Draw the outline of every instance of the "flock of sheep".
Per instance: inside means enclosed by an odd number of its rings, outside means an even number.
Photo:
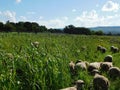
[[[70,72],[72,76],[77,75],[75,74],[79,73],[79,69],[86,70],[89,74],[94,76],[92,82],[92,87],[91,86],[88,90],[92,90],[90,89],[93,88],[95,90],[109,90],[110,84],[110,82],[108,78],[103,75],[102,76],[102,72],[107,72],[108,76],[112,79],[115,79],[120,78],[120,68],[113,65],[113,59],[112,55],[107,55],[102,62],[94,62],[90,63],[86,61],[78,60],[74,63],[72,60],[69,64],[69,66]],[[83,90],[83,85],[84,87],[85,83],[83,80],[78,80],[77,82],[76,80],[76,85],[72,87],[64,88],[66,89],[60,89],[63,90]],[[103,53],[107,52],[106,51],[106,48],[99,45],[98,47],[97,45],[97,50]],[[111,52],[115,53],[119,52],[119,49],[117,47],[113,46],[110,47],[111,51]]]

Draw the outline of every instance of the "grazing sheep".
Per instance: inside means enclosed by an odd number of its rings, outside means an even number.
[[[69,67],[71,75],[74,75],[75,73],[75,68],[74,70],[75,66],[75,64],[72,60],[69,64]]]
[[[68,88],[60,89],[61,90],[77,90],[76,87],[66,87]]]
[[[108,50],[104,47],[102,47],[101,50],[102,53],[104,53]]]
[[[110,48],[113,53],[115,53],[119,52],[119,51],[118,47],[112,46],[110,47],[112,48]]]
[[[101,45],[98,45],[97,48],[98,51],[100,51],[102,47]]]
[[[120,68],[116,67],[111,67],[108,72],[109,76],[114,79],[118,77],[120,77]]]
[[[80,62],[82,62],[82,60],[78,60],[74,63],[76,64]]]
[[[98,69],[94,69],[91,71],[91,75],[93,75],[93,77],[96,73],[100,74],[100,71]]]
[[[112,62],[113,60],[113,59],[112,55],[108,55],[104,58],[104,62]]]
[[[63,89],[59,89],[62,90],[83,90],[83,88],[84,84],[85,84],[83,80],[77,80],[76,83],[76,85],[72,87],[70,87]]]
[[[102,62],[100,65],[100,69],[103,71],[108,71],[110,68],[111,67],[113,66],[112,62]]]
[[[104,77],[106,76],[100,75],[96,72],[93,80],[93,84],[94,90],[108,90],[108,89],[110,85],[108,78]]]
[[[88,71],[90,72],[94,70],[92,69],[98,69],[99,71],[101,62],[92,62],[94,63],[90,63],[88,67]]]
[[[76,60],[75,69],[76,70],[78,70],[82,69],[83,70],[87,70],[87,67],[89,63],[85,61],[79,60],[77,62]]]
[[[37,41],[33,42],[32,41],[31,45],[37,48],[39,46],[39,42]]]
[[[101,46],[102,45],[98,45],[97,48],[97,50],[103,53],[105,53],[107,49],[106,48]]]
[[[83,90],[83,88],[84,84],[85,84],[83,80],[77,80],[76,83],[77,90]]]

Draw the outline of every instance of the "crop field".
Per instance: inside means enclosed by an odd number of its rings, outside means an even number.
[[[74,61],[81,60],[91,62],[101,62],[103,61],[105,56],[108,55],[112,55],[113,57],[113,61],[114,65],[120,68],[120,52],[116,53],[112,53],[110,50],[110,47],[113,46],[120,48],[120,37],[118,36],[96,36],[76,35],[57,34],[41,33],[43,34],[25,33],[0,33],[0,90],[57,90],[71,86],[73,86],[73,82],[80,79],[84,80],[85,83],[84,90],[88,90],[88,89],[91,85],[92,79],[93,81],[93,76],[89,75],[87,71],[83,71],[81,70],[77,76],[72,77],[70,73],[69,66],[70,61]],[[106,72],[102,74],[107,77],[110,81],[110,90],[120,90],[120,79],[113,80],[109,78],[108,74]],[[108,50],[104,53],[102,53],[97,51],[97,46],[99,45],[103,46]],[[40,45],[36,46],[32,43],[37,41]]]

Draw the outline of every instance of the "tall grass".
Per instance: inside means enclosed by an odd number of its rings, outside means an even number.
[[[93,76],[90,76],[86,71],[82,71],[75,77],[71,77],[69,70],[68,64],[71,60],[75,62],[75,61],[79,59],[84,60],[90,62],[99,61],[103,61],[104,57],[108,54],[114,55],[113,56],[113,61],[115,65],[116,66],[120,67],[120,53],[118,53],[114,54],[110,52],[110,46],[114,45],[120,48],[119,43],[120,45],[120,37],[100,36],[93,36],[75,35],[55,34],[47,34],[41,33],[43,34],[22,33],[19,34],[15,33],[0,33],[0,89],[3,90],[57,90],[65,87],[72,86],[74,81],[79,79],[83,79],[85,82],[85,90],[87,90],[89,86],[90,88],[90,83],[92,82]],[[111,79],[111,83],[110,90],[120,90],[120,85],[119,87],[120,79],[112,81]],[[96,49],[97,45],[101,45],[107,48],[107,52],[103,54],[99,52],[96,51]],[[35,47],[30,44],[33,42],[36,41],[40,42],[40,44],[38,48]]]

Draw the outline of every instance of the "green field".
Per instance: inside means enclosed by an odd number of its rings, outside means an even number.
[[[0,90],[58,90],[69,86],[73,86],[72,82],[76,80],[81,79],[85,81],[85,90],[88,90],[88,87],[90,87],[90,83],[92,82],[93,76],[91,76],[86,72],[88,71],[81,71],[75,78],[71,77],[69,70],[69,62],[79,60],[79,59],[90,62],[99,61],[103,61],[105,56],[109,54],[113,55],[113,61],[114,65],[119,67],[120,69],[120,52],[118,53],[113,54],[110,50],[110,46],[114,45],[120,48],[120,37],[118,36],[95,36],[75,35],[55,34],[44,33],[40,34],[26,33],[19,33],[21,34],[15,33],[0,33]],[[109,78],[110,82],[110,90],[120,90],[120,80],[111,80],[107,75],[107,73],[104,73],[105,76]],[[107,48],[107,52],[103,54],[104,53],[97,52],[96,47],[97,49],[97,45],[101,45]],[[36,48],[35,46],[31,45],[31,43],[36,41],[40,42],[39,47]]]

